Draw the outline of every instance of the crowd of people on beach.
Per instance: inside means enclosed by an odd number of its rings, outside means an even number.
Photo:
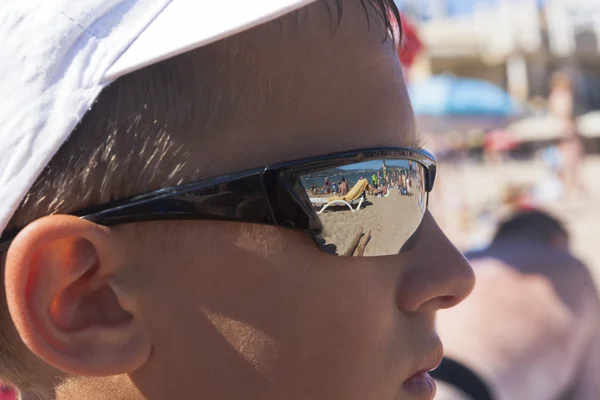
[[[370,180],[367,186],[367,194],[377,197],[384,197],[388,195],[392,189],[398,189],[400,195],[407,196],[411,196],[415,193],[414,184],[415,180],[419,182],[419,185],[423,185],[420,179],[416,179],[416,175],[414,171],[394,170],[390,172],[384,170],[383,174],[379,171],[371,175]],[[308,192],[314,194],[343,196],[347,194],[349,190],[349,183],[344,176],[339,181],[331,180],[328,176],[324,178],[322,186],[318,187],[312,184]],[[365,179],[362,175],[359,180]]]
[[[313,185],[309,191],[315,194],[336,195],[343,196],[347,194],[349,189],[348,184],[345,177],[342,177],[340,181],[336,182],[334,181],[330,181],[329,177],[325,177],[322,187],[318,188]]]

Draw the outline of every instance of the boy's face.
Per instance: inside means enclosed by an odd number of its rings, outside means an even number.
[[[426,216],[417,246],[407,254],[380,258],[350,258],[326,256],[307,235],[278,228],[234,223],[185,222],[186,234],[174,242],[167,237],[152,237],[149,243],[131,249],[132,264],[141,266],[134,284],[140,293],[140,309],[152,336],[154,351],[145,365],[131,376],[148,398],[198,398],[296,399],[398,399],[421,398],[402,384],[418,371],[433,368],[441,355],[440,343],[434,331],[435,310],[458,303],[468,293],[473,283],[470,268],[439,230],[430,215]],[[212,176],[281,161],[351,149],[380,146],[405,147],[416,141],[414,120],[398,58],[390,38],[383,43],[383,28],[378,28],[379,20],[372,14],[370,30],[359,2],[345,2],[342,23],[335,35],[328,11],[321,2],[309,7],[307,16],[300,12],[297,24],[289,17],[229,40],[251,56],[239,69],[257,95],[250,101],[261,104],[224,132],[215,132],[209,143],[196,148],[199,168],[210,168]]]
[[[128,299],[127,307],[151,343],[151,350],[141,366],[128,375],[147,399],[205,398],[366,400],[430,398],[408,380],[418,372],[435,367],[441,356],[441,346],[434,329],[435,312],[463,300],[473,286],[472,271],[427,213],[415,246],[401,255],[382,257],[336,257],[322,253],[308,235],[275,227],[235,223],[197,221],[138,224],[136,229],[114,228],[124,250],[122,265],[128,266],[117,274],[119,293]],[[239,61],[229,79],[240,79],[241,94],[225,93],[245,107],[234,107],[229,125],[188,146],[198,164],[192,166],[213,176],[277,162],[352,149],[372,147],[407,147],[416,141],[415,124],[397,54],[391,39],[383,42],[384,28],[371,9],[370,29],[359,1],[346,1],[339,29],[321,1],[302,11],[217,44]],[[161,225],[160,229],[151,229],[140,238],[140,230]]]

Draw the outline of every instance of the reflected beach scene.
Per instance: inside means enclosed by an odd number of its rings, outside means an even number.
[[[321,244],[325,250],[333,254],[348,256],[374,256],[398,254],[402,248],[417,229],[427,205],[427,194],[425,190],[425,168],[417,162],[406,160],[374,160],[326,170],[300,177],[312,204],[319,217],[323,226],[323,232],[320,238]]]

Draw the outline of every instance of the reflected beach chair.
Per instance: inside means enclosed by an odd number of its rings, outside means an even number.
[[[329,207],[333,205],[346,205],[353,212],[358,211],[365,200],[364,194],[368,185],[366,178],[358,181],[348,193],[343,196],[339,196],[323,198],[311,198],[310,200],[313,205],[317,206],[324,205],[316,214],[321,214]],[[356,205],[355,209],[352,205]]]

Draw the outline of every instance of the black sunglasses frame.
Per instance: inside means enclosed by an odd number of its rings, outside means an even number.
[[[403,148],[372,148],[336,153],[275,164],[168,188],[90,208],[70,214],[104,226],[112,226],[140,222],[172,220],[208,220],[231,221],[272,225],[284,227],[309,233],[315,236],[322,232],[322,227],[319,219],[300,180],[301,175],[318,171],[371,160],[402,159],[419,163],[425,168],[425,190],[428,194],[433,189],[437,168],[437,162],[434,156],[423,150]],[[8,233],[0,238],[0,252],[6,251],[14,238],[18,235],[20,229]]]

